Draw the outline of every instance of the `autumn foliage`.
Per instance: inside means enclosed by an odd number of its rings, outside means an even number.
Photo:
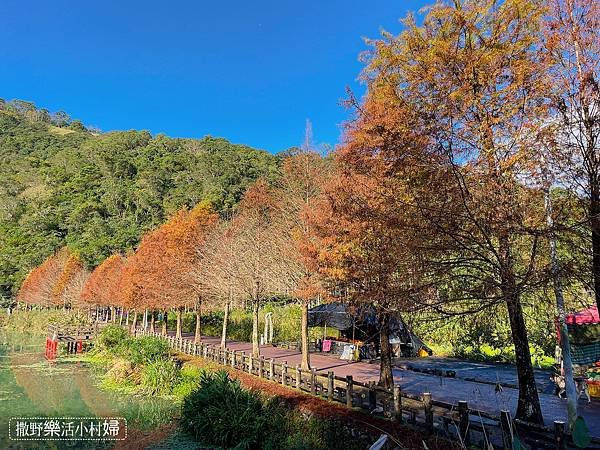
[[[71,252],[65,247],[46,259],[41,265],[32,270],[25,280],[17,296],[17,301],[46,307],[53,306],[74,306],[79,300],[83,285],[88,276],[88,272],[81,262],[77,254]]]
[[[130,307],[137,307],[161,309],[192,305],[196,302],[198,293],[198,284],[195,267],[199,255],[198,251],[211,228],[216,224],[218,217],[208,205],[200,204],[190,211],[184,210],[179,211],[160,227],[144,236],[136,252],[128,258],[122,273],[120,286],[125,304]]]
[[[103,306],[108,306],[121,305],[122,301],[120,286],[123,268],[125,264],[125,258],[118,254],[113,254],[94,269],[84,286],[81,296],[82,302],[88,305]]]

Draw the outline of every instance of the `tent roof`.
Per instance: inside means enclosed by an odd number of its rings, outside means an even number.
[[[566,320],[567,324],[574,325],[595,324],[600,323],[600,319],[597,306],[596,305],[589,308],[567,315]]]
[[[377,317],[372,307],[366,306],[358,310],[355,314],[351,314],[346,305],[340,302],[326,303],[310,309],[308,312],[308,325],[312,327],[326,326],[336,328],[339,330],[348,330],[354,325],[357,327],[371,326],[378,327]],[[403,328],[402,320],[393,317],[390,324],[392,328]]]
[[[347,330],[359,322],[364,323],[363,317],[359,313],[358,317],[353,316],[348,310],[347,306],[339,302],[333,303],[325,303],[310,309],[308,312],[308,325],[312,327],[326,326],[336,328],[339,330]],[[368,314],[364,317],[368,319],[369,315]]]

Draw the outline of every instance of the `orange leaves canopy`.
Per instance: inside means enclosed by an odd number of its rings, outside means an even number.
[[[45,260],[42,264],[31,271],[24,281],[17,295],[17,301],[43,306],[74,305],[79,299],[80,293],[88,274],[77,254],[71,252],[65,247]]]
[[[118,254],[114,254],[109,257],[94,269],[84,286],[81,297],[83,302],[90,305],[98,305],[105,306],[120,305],[122,301],[120,286],[122,271],[125,264],[125,258]]]
[[[196,264],[199,258],[199,250],[209,232],[217,222],[218,216],[208,204],[201,203],[190,211],[182,210],[178,212],[159,228],[147,234],[142,240],[136,252],[127,259],[121,282],[121,287],[125,303],[134,307],[167,308],[193,304],[196,300],[197,294]]]

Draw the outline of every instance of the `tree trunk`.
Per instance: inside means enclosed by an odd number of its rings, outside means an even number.
[[[393,377],[391,355],[391,347],[389,341],[389,314],[385,313],[380,315],[380,374],[379,385],[387,389],[392,389],[394,384]]]
[[[168,330],[168,310],[165,309],[163,314],[162,329],[162,334],[163,336],[167,336]]]
[[[508,311],[511,329],[512,338],[515,350],[516,365],[519,385],[519,395],[517,409],[515,418],[539,424],[543,424],[543,418],[532,364],[526,327],[519,295],[514,289],[509,287],[503,291]]]
[[[132,311],[128,309],[126,313],[126,326],[129,326],[130,311]]]
[[[590,203],[589,210],[591,223],[593,256],[592,263],[592,270],[595,300],[599,311],[600,311],[600,186],[592,182],[590,185]]]
[[[195,334],[194,343],[198,345],[201,341],[201,302],[198,302],[196,309],[196,317]]]
[[[563,293],[563,289],[556,245],[556,235],[554,229],[554,223],[552,215],[552,201],[549,183],[545,190],[546,221],[550,232],[549,238],[550,242],[551,270],[553,281],[553,286],[557,308],[557,318],[559,330],[559,343],[562,351],[562,355],[567,401],[568,423],[570,431],[571,430],[578,416],[577,405],[577,392],[575,382],[573,376],[573,371],[571,354],[568,331],[566,323],[566,314]]]
[[[137,321],[137,310],[134,310],[133,318],[132,321],[131,332],[134,333],[136,329]]]
[[[182,337],[182,309],[177,307],[176,312],[176,338],[178,338],[178,339]]]
[[[150,313],[150,332],[153,333],[155,332],[155,310],[151,310]]]
[[[114,306],[112,306],[110,310],[111,317],[111,321],[112,323],[116,323],[116,311]]]
[[[309,338],[308,333],[308,319],[309,303],[307,300],[303,300],[302,303],[301,331],[301,349],[302,353],[301,366],[302,370],[310,370]]]
[[[226,349],[227,328],[228,327],[229,315],[230,304],[231,300],[229,298],[225,305],[224,311],[224,315],[222,328],[221,343],[221,347]]]
[[[121,326],[123,323],[123,319],[124,309],[125,308],[121,307],[119,309],[119,325]]]
[[[256,298],[252,300],[252,352],[253,357],[260,357],[259,336],[259,302]]]

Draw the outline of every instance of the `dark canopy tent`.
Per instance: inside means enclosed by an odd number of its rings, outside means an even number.
[[[334,302],[317,306],[309,310],[308,327],[330,327],[339,330],[342,336],[348,339],[354,339],[379,346],[379,326],[374,309],[370,306],[357,309],[352,313],[347,305],[340,302]],[[416,356],[421,347],[430,353],[429,349],[418,336],[414,335],[404,322],[399,314],[391,316],[390,325],[390,343],[395,344],[403,356]]]

